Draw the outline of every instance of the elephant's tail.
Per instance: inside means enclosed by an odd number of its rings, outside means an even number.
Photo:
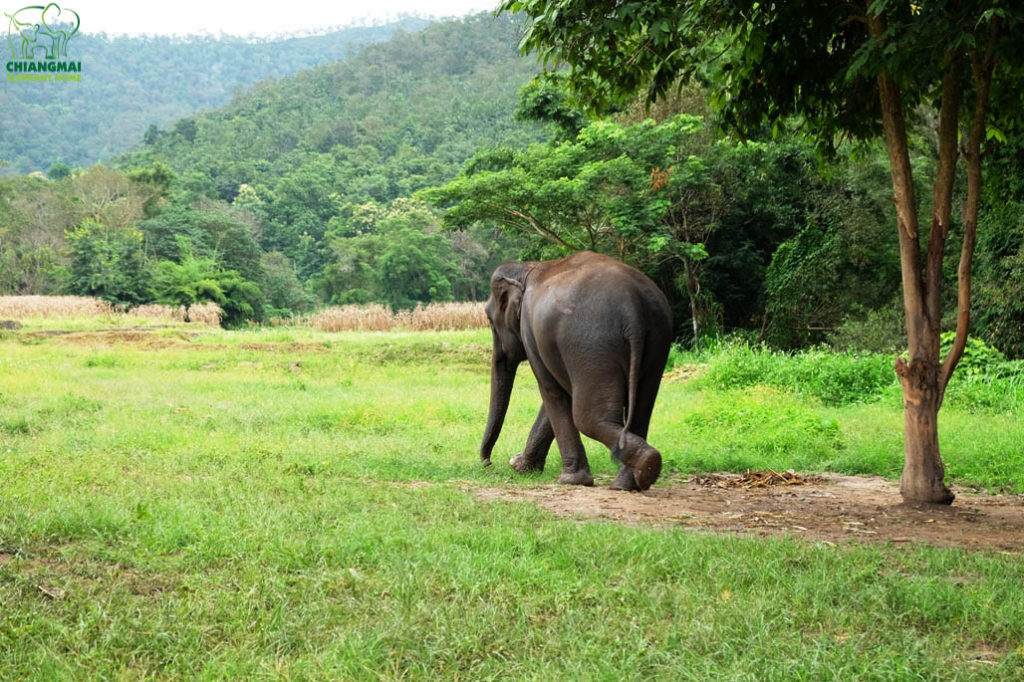
[[[639,329],[634,329],[632,333],[627,336],[630,348],[630,356],[627,383],[627,402],[625,420],[617,442],[615,455],[617,459],[621,460],[621,455],[625,452],[627,444],[627,438],[634,414],[638,387],[641,356],[644,345],[644,332]]]

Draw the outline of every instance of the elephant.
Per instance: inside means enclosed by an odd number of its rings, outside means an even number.
[[[54,59],[67,56],[67,42],[79,31],[80,19],[76,12],[68,8],[62,9],[54,2],[43,6],[28,6],[6,16],[10,19],[9,26],[9,40],[13,59],[34,59],[36,49],[45,49],[45,59]]]
[[[550,444],[556,439],[563,463],[558,483],[591,486],[594,482],[581,438],[580,432],[606,445],[620,468],[610,487],[617,490],[647,490],[661,474],[662,454],[646,442],[650,420],[672,340],[671,310],[664,294],[648,277],[631,267],[603,254],[581,251],[560,260],[504,263],[495,270],[490,281],[491,292],[485,307],[492,334],[491,380],[489,414],[480,451],[481,463],[488,466],[508,408],[518,366],[526,359],[536,378],[543,401],[523,451],[511,458],[510,464],[518,473],[543,470]]]

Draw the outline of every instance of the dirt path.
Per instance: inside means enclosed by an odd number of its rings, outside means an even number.
[[[1018,553],[1024,550],[1024,495],[979,495],[956,489],[957,499],[951,507],[902,505],[897,484],[880,478],[832,475],[804,478],[758,487],[743,487],[752,481],[739,475],[724,474],[673,481],[643,493],[621,493],[602,487],[586,488],[562,486],[516,489],[496,488],[478,489],[473,494],[480,500],[520,500],[534,502],[558,515],[607,520],[633,524],[676,525],[691,529],[765,536],[786,535],[833,543],[850,542],[926,543],[933,545]]]

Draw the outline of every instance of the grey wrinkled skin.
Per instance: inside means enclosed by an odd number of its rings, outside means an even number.
[[[671,343],[671,314],[665,295],[644,274],[607,256],[584,251],[560,260],[540,262],[509,262],[497,267],[491,279],[491,294],[486,305],[493,338],[491,395],[488,420],[481,448],[481,460],[488,465],[507,410],[518,364],[529,361],[541,391],[542,405],[523,450],[509,461],[517,472],[542,471],[552,441],[556,439],[562,460],[561,484],[593,485],[593,481],[580,433],[605,444],[621,468],[611,488],[627,490],[646,490],[657,480],[661,469],[661,454],[646,441],[650,419]]]

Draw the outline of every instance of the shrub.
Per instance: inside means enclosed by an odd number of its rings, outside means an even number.
[[[850,314],[828,337],[829,343],[840,350],[859,350],[877,353],[893,353],[906,348],[907,342],[905,327],[905,317],[901,304],[898,303],[874,310],[861,310],[859,314]]]
[[[956,373],[973,374],[985,374],[991,368],[1007,360],[1000,351],[976,337],[969,337],[962,356],[957,366]],[[955,331],[941,333],[941,354],[944,358],[952,347],[955,337]]]
[[[742,344],[727,344],[716,354],[709,358],[709,371],[705,380],[715,387],[726,388],[748,387],[760,384],[774,386],[805,395],[816,397],[826,404],[835,405],[874,401],[897,383],[890,356],[855,351],[837,352],[820,348],[788,354]]]

